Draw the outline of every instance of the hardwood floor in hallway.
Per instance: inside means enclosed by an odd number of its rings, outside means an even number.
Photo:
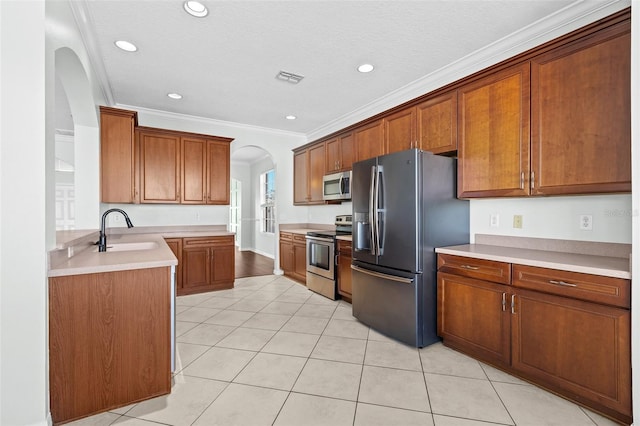
[[[241,251],[236,247],[235,258],[235,278],[242,278],[247,277],[269,275],[273,274],[274,268],[274,260],[268,257],[256,253],[252,251]]]

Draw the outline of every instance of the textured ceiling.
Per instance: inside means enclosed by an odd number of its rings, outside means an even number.
[[[94,62],[103,64],[106,76],[101,82],[116,104],[153,109],[307,134],[331,121],[338,119],[535,22],[546,17],[575,2],[564,0],[336,1],[203,1],[211,11],[206,18],[194,18],[184,13],[181,0],[131,1],[75,0],[85,8],[89,20],[84,29],[86,39],[95,39],[95,47],[89,50]],[[296,86],[274,78],[280,70],[301,74],[305,78]],[[138,45],[138,52],[128,53],[116,48],[113,42],[121,38]],[[373,63],[377,68],[370,74],[359,74],[355,67],[364,62]],[[178,92],[184,96],[181,101],[171,100],[165,95],[170,92]],[[293,121],[283,118],[290,113],[299,118]]]

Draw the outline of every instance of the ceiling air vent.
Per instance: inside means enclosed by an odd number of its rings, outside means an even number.
[[[280,71],[276,76],[277,79],[288,82],[294,84],[296,84],[300,82],[304,77],[305,76],[295,74],[288,72],[284,71]]]

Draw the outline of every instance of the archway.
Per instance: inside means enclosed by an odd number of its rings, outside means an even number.
[[[275,185],[275,164],[270,153],[260,146],[248,145],[236,149],[231,154],[231,164],[232,192],[230,211],[230,229],[236,232],[237,259],[236,266],[236,277],[272,274],[276,268],[275,263],[277,256],[277,227],[275,209],[275,199],[277,192]]]
[[[74,176],[73,180],[75,213],[74,224],[75,229],[89,229],[96,228],[99,218],[99,166],[99,123],[96,105],[87,73],[75,52],[66,46],[55,50],[55,76],[66,97],[73,122],[73,127],[67,136],[72,136],[74,167]],[[56,93],[56,99],[61,94]]]

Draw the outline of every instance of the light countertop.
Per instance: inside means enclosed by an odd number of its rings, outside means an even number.
[[[58,231],[56,237],[56,249],[50,252],[49,261],[50,266],[48,273],[49,277],[140,269],[177,265],[177,260],[163,238],[177,238],[223,236],[234,235],[233,231],[229,233],[224,225],[204,225],[202,226],[172,226],[150,227],[135,227],[130,229],[125,227],[107,228],[107,247],[111,244],[136,244],[150,242],[155,244],[154,248],[140,250],[110,251],[103,253],[97,252],[97,246],[93,244],[99,239],[99,230],[86,230]]]
[[[468,244],[464,245],[436,248],[437,253],[468,257],[531,266],[606,276],[627,279],[631,278],[629,258],[600,256],[589,254],[572,253],[524,248],[518,248],[484,244]]]
[[[352,235],[340,235],[336,236],[336,238],[337,240],[352,241]]]
[[[48,275],[52,277],[108,272],[124,270],[142,269],[177,265],[177,259],[160,234],[122,234],[120,235],[112,235],[107,238],[107,247],[111,244],[126,244],[155,243],[153,248],[141,250],[125,251],[108,251],[103,253],[97,252],[98,246],[90,245],[68,258],[59,260],[56,264],[51,265]]]

